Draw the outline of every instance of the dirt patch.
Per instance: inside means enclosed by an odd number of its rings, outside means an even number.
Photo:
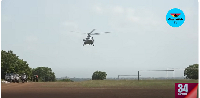
[[[174,98],[175,96],[175,90],[173,89],[143,89],[127,88],[129,87],[123,88],[105,88],[107,87],[101,88],[91,88],[71,87],[53,87],[49,88],[44,86],[43,87],[44,83],[34,83],[30,82],[28,83],[17,83],[3,84],[1,88],[1,97],[4,98]]]

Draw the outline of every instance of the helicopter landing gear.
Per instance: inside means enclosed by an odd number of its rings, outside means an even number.
[[[93,45],[94,47],[94,44]]]
[[[84,47],[84,44],[83,45]]]

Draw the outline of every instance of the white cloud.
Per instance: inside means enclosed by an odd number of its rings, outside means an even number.
[[[26,48],[26,49],[31,50],[36,50],[36,47],[32,45],[28,45]]]
[[[33,51],[37,49],[38,45],[38,37],[33,35],[31,35],[26,37],[25,36],[24,42],[27,44],[23,47],[26,48],[28,50],[29,50]]]
[[[98,6],[96,6],[96,10],[98,11],[102,11],[102,8]]]
[[[34,42],[38,41],[38,38],[35,36],[27,36],[25,39],[25,41],[30,42]]]
[[[95,6],[95,11],[100,14],[104,13],[103,12],[103,8],[99,6]]]
[[[69,21],[63,23],[63,24],[66,28],[73,29],[77,29],[78,27],[78,25],[74,22],[67,22]]]
[[[99,6],[94,6],[94,11],[97,13],[101,13],[101,15],[105,15],[108,19],[109,20],[108,23],[110,27],[113,30],[120,31],[129,30],[131,31],[134,26],[135,29],[133,30],[138,30],[142,29],[139,27],[146,27],[144,28],[155,29],[151,27],[156,27],[158,25],[162,25],[161,23],[163,22],[160,20],[164,18],[161,18],[156,16],[157,14],[151,10],[146,8],[140,8],[140,9],[132,7],[125,7],[117,5],[103,6],[101,6],[97,5]],[[164,21],[166,20],[162,20]]]
[[[135,9],[130,7],[114,6],[108,6],[110,7],[104,6],[95,6],[94,8],[95,12],[100,13],[100,12],[108,16],[109,17],[113,18],[109,20],[113,20],[114,19],[115,21],[120,20],[126,20],[134,22],[139,21],[140,19],[136,12],[135,13]]]
[[[92,7],[93,11],[97,14],[102,14],[106,12],[106,8],[104,8],[99,2],[98,4],[94,4]]]
[[[141,19],[138,17],[137,17],[132,16],[128,17],[128,21],[129,20],[133,22],[137,22]]]
[[[77,28],[77,24],[74,22],[65,22],[64,25],[68,27],[70,27]]]
[[[126,13],[131,14],[135,13],[135,10],[134,9],[129,7],[130,8],[126,8]]]
[[[2,21],[9,22],[11,21],[11,16],[3,15],[2,16]]]
[[[81,31],[78,24],[75,22],[69,21],[65,21],[67,22],[62,23],[62,26],[64,26],[64,30],[67,30],[65,31],[61,31],[60,33],[62,37],[67,36],[72,36],[71,39],[74,40],[75,40],[74,37],[79,38],[80,38],[84,35],[79,31]]]
[[[133,8],[127,7],[129,8],[125,8],[125,14],[126,20],[130,21],[134,23],[136,23],[141,19],[139,17],[135,11],[135,9]]]
[[[112,12],[119,14],[123,14],[125,9],[123,7],[119,6],[116,6],[112,7]]]

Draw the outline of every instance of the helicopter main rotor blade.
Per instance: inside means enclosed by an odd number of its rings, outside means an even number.
[[[88,34],[90,34],[96,29],[94,29]]]
[[[104,32],[107,33],[112,33],[110,32]]]
[[[89,34],[92,35],[100,35],[100,33],[92,33],[94,34]]]

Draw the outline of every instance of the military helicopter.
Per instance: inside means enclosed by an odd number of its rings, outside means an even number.
[[[92,33],[96,30],[94,29],[89,33],[87,33],[87,35],[86,39],[83,39],[84,43],[83,46],[87,44],[89,45],[93,45],[94,47],[94,41],[93,37],[90,36],[93,35],[100,35],[100,33]],[[107,33],[111,33],[109,32],[104,32]]]

